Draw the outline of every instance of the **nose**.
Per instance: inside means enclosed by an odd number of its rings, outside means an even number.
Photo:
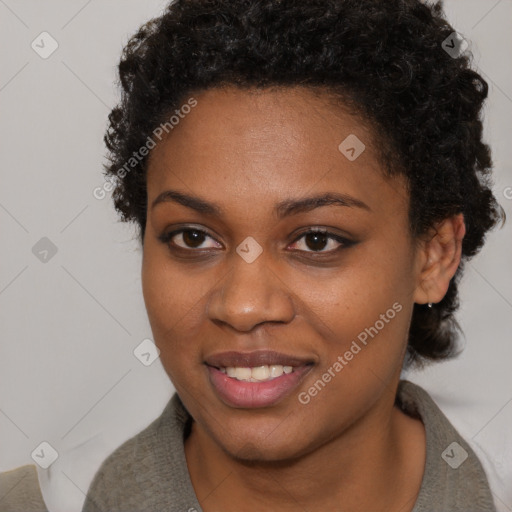
[[[256,325],[267,322],[288,323],[294,318],[295,314],[292,298],[292,292],[288,285],[278,275],[278,271],[272,268],[264,253],[251,263],[245,261],[235,253],[231,258],[230,270],[213,291],[211,298],[208,304],[208,316],[213,321],[224,323],[241,332],[251,331]]]

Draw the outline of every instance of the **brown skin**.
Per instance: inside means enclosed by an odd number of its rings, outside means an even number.
[[[151,153],[147,180],[149,205],[143,253],[142,284],[147,311],[162,363],[195,422],[185,445],[188,468],[198,498],[205,511],[315,510],[374,511],[411,511],[420,488],[425,460],[425,432],[421,421],[408,417],[394,403],[414,303],[440,302],[460,262],[464,223],[461,215],[446,219],[428,236],[414,241],[408,227],[408,199],[403,178],[385,178],[375,149],[373,132],[360,120],[307,89],[249,91],[232,88],[214,89],[194,95],[198,104]],[[311,359],[315,364],[295,392],[273,406],[253,410],[229,407],[213,392],[203,360],[212,354],[230,350],[247,351],[269,349]],[[298,393],[308,390],[366,328],[372,326],[397,301],[402,310],[305,406],[298,401]],[[345,193],[365,203],[370,209],[330,205],[278,219],[273,209],[277,202],[327,192]],[[169,188],[218,204],[224,212],[219,217],[201,213],[172,201],[150,206],[156,197]],[[367,148],[353,163],[340,153],[337,146],[351,133],[364,142]],[[264,248],[262,254],[250,265],[235,252],[236,247],[250,235]],[[323,244],[302,233],[318,226],[357,242],[348,247],[330,238]],[[195,243],[188,233],[175,235],[168,245],[157,237],[185,225],[208,232]]]

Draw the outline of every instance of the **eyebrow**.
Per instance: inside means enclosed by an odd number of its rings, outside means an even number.
[[[327,193],[298,199],[289,199],[282,201],[275,206],[275,212],[277,215],[278,219],[297,214],[311,211],[317,208],[332,205],[355,208],[360,208],[371,212],[371,208],[366,203],[347,194],[335,193]],[[151,208],[161,203],[170,202],[175,202],[203,214],[213,216],[221,217],[223,214],[223,210],[218,204],[206,201],[198,197],[193,196],[174,190],[166,190],[158,195],[152,203]]]

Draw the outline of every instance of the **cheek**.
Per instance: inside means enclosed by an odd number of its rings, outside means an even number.
[[[160,351],[160,357],[165,369],[170,375],[187,361],[195,360],[199,347],[198,340],[201,314],[205,306],[205,286],[204,278],[179,265],[173,264],[165,252],[155,244],[147,243],[144,247],[144,253],[142,267],[142,287],[145,304],[155,343]]]
[[[297,414],[304,414],[304,424],[308,425],[310,418],[318,418],[316,429],[321,427],[327,437],[339,428],[348,425],[350,420],[363,414],[380,399],[400,372],[406,344],[411,309],[406,300],[408,292],[400,274],[383,274],[375,269],[369,270],[365,267],[357,267],[333,281],[328,288],[329,292],[323,296],[319,293],[309,292],[314,299],[311,304],[315,311],[306,322],[316,324],[314,331],[324,339],[315,338],[323,345],[319,347],[321,356],[318,368],[302,386],[298,397]],[[317,288],[326,290],[326,282]]]
[[[381,331],[405,331],[408,325],[407,314],[398,315],[396,309],[407,310],[411,301],[413,286],[413,280],[408,269],[410,265],[406,257],[402,257],[399,253],[388,250],[388,256],[375,256],[384,252],[369,248],[358,253],[346,263],[344,267],[318,279],[314,279],[309,276],[303,277],[301,284],[295,277],[296,289],[310,314],[310,318],[318,316],[337,343],[343,344],[378,322],[377,326]],[[384,330],[382,326],[382,321],[386,322]]]
[[[400,367],[406,346],[412,308],[412,277],[409,270],[410,264],[406,249],[402,251],[388,248],[387,253],[372,247],[360,253],[346,269],[332,274],[332,279],[311,280],[301,288],[308,291],[303,296],[309,318],[306,322],[315,325],[314,330],[321,334],[323,342],[320,374],[331,369],[330,375],[337,374],[335,379],[326,378],[333,381],[332,392],[339,387],[354,390],[366,387],[365,380],[369,375],[374,381],[376,376],[388,382]]]

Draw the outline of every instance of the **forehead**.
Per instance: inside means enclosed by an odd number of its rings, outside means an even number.
[[[349,113],[341,104],[335,105],[332,96],[301,87],[277,89],[249,90],[231,87],[223,89],[213,89],[192,95],[198,104],[186,114],[183,114],[168,135],[152,150],[148,167],[148,204],[166,188],[179,189],[215,199],[219,203],[235,200],[251,204],[255,203],[269,205],[284,197],[300,197],[312,192],[336,191],[358,197],[364,202],[381,203],[382,199],[394,194],[400,199],[404,191],[385,177],[374,140],[376,136],[361,119]]]

